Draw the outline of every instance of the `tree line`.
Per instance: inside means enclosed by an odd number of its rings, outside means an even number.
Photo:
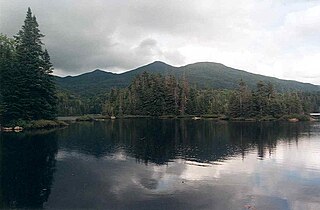
[[[239,89],[232,94],[229,101],[228,111],[230,116],[236,118],[252,118],[256,117],[261,118],[267,117],[274,118],[279,118],[286,115],[295,115],[293,114],[301,115],[310,113],[310,107],[307,101],[303,101],[301,96],[297,92],[277,93],[271,83],[266,83],[259,81],[255,90],[250,90],[246,84],[241,80],[239,84]]]
[[[90,114],[121,115],[149,115],[153,116],[170,115],[225,115],[234,118],[260,118],[267,117],[278,118],[285,115],[300,114],[306,114],[312,112],[319,112],[320,102],[320,96],[319,92],[310,93],[294,92],[277,92],[271,83],[258,82],[255,89],[251,90],[243,81],[239,81],[238,89],[234,90],[202,89],[189,84],[185,77],[178,79],[171,75],[163,76],[145,72],[134,79],[129,87],[120,89],[114,88],[104,94],[97,95],[89,97],[81,97],[66,91],[58,90],[58,114],[61,116]]]
[[[191,87],[185,77],[178,81],[173,75],[163,76],[145,72],[136,77],[128,88],[120,89],[112,89],[106,98],[105,102],[102,106],[102,113],[109,115],[149,115],[153,116],[174,115],[226,115],[235,118],[262,118],[266,117],[275,118],[279,118],[285,115],[299,114],[298,115],[306,114],[319,108],[319,94],[305,94],[294,92],[278,93],[271,83],[258,82],[256,89],[250,90],[246,84],[241,79],[238,90],[227,90],[199,89],[196,87]]]

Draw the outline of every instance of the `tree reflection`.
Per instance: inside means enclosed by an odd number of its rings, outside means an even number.
[[[224,122],[216,122],[208,120],[195,121],[182,119],[177,120],[135,119],[108,121],[101,123],[87,123],[74,125],[60,133],[59,140],[59,144],[67,150],[74,150],[94,156],[98,158],[115,153],[120,150],[125,152],[129,156],[136,158],[137,162],[141,162],[147,164],[150,162],[157,164],[165,164],[170,161],[177,158],[207,163],[215,161],[222,161],[231,157],[241,155],[244,159],[248,152],[256,150],[259,158],[263,158],[267,155],[272,154],[279,140],[289,142],[296,141],[301,133],[310,129],[309,123],[288,123],[266,122],[260,123],[252,122],[248,123]]]
[[[2,208],[42,208],[45,201],[47,201],[51,191],[51,187],[53,180],[53,176],[56,161],[55,158],[58,149],[56,137],[55,133],[43,134],[27,134],[23,133],[15,134],[11,133],[9,134],[0,134],[0,155],[1,159],[0,168],[1,173],[0,182],[0,199]]]

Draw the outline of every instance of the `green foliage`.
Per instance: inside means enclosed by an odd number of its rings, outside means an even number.
[[[183,84],[179,84],[174,77],[170,76],[166,77],[159,75],[151,74],[144,72],[144,73],[136,77],[128,88],[122,89],[112,89],[108,98],[108,99],[103,108],[103,113],[110,115],[142,115],[158,116],[165,115],[175,115],[180,112],[182,113],[185,109],[185,104],[186,96],[189,90],[186,82]]]
[[[61,127],[69,125],[66,122],[57,120],[43,120],[45,119],[26,121],[27,120],[18,119],[16,120],[14,120],[6,124],[5,123],[5,127],[12,127],[19,126],[23,128],[24,129],[35,129],[48,128]]]
[[[19,119],[15,119],[17,120],[13,120],[9,122],[7,122],[3,125],[6,127],[12,127],[19,126],[24,128],[28,126],[29,124],[29,122],[25,120]]]
[[[285,115],[296,115],[301,116],[305,113],[309,113],[308,110],[304,110],[304,106],[302,101],[300,97],[296,92],[284,93],[277,93],[271,83],[265,83],[261,81],[257,83],[257,88],[253,91],[249,90],[242,80],[239,85],[239,89],[233,93],[230,98],[229,105],[229,115],[234,118],[255,118],[260,120],[267,121],[273,120],[281,117]],[[304,103],[308,103],[307,101]]]
[[[45,120],[41,119],[43,120],[35,120],[28,122],[28,124],[23,128],[28,129],[41,129],[48,128],[61,127],[69,125],[66,122],[57,120]]]
[[[60,91],[58,95],[59,103],[59,108],[65,115],[102,114],[108,116],[116,115],[117,117],[138,116],[162,116],[163,118],[199,116],[206,118],[246,120],[259,120],[268,121],[277,119],[285,115],[309,113],[310,107],[315,106],[316,100],[319,94],[305,94],[293,92],[282,93],[278,93],[271,83],[258,82],[257,87],[252,91],[243,80],[240,81],[238,90],[217,90],[208,88],[204,89],[202,88],[190,87],[189,82],[183,77],[180,81],[171,75],[163,76],[159,74],[152,74],[144,72],[137,76],[127,88],[118,89],[114,88],[108,93],[89,98],[76,96],[64,91]]]
[[[91,97],[81,97],[77,95],[69,93],[69,92],[61,90],[57,91],[57,107],[58,115],[61,116],[75,116],[89,114],[98,114],[102,112],[102,107],[104,103],[106,96],[104,95],[99,95]]]
[[[28,11],[22,28],[15,37],[15,39],[10,39],[2,35],[0,37],[0,59],[1,101],[2,122],[9,123],[18,119],[26,120],[51,119],[55,118],[56,112],[56,99],[55,84],[53,80],[52,71],[52,66],[48,52],[42,48],[43,44],[41,40],[44,36],[40,32],[36,18],[28,7]]]
[[[17,72],[15,66],[16,68],[15,57],[15,43],[13,39],[7,37],[7,36],[0,34],[0,115],[1,119],[0,117],[1,122],[3,120],[3,116],[8,108],[7,105],[8,103],[13,102],[17,99],[17,97],[13,95],[11,95],[12,92],[16,92],[17,84],[17,80],[14,79],[15,75]],[[12,117],[17,117],[17,113],[11,112]]]
[[[198,88],[213,89],[225,89],[232,90],[236,89],[240,78],[245,82],[250,89],[256,89],[256,81],[263,81],[266,83],[270,82],[278,92],[288,92],[292,91],[307,92],[311,92],[320,91],[319,86],[294,81],[282,80],[275,78],[250,73],[240,70],[235,69],[216,63],[205,62],[192,64],[180,67],[174,67],[162,62],[155,62],[121,74],[115,74],[98,70],[73,77],[69,76],[64,78],[56,77],[56,83],[62,88],[69,91],[73,94],[84,96],[88,96],[102,94],[109,91],[113,88],[124,88],[129,86],[136,76],[146,72],[153,74],[160,74],[163,76],[173,75],[177,78],[186,78],[191,86],[197,86]]]
[[[190,88],[187,80],[183,78],[179,81],[173,76],[162,76],[158,74],[150,74],[145,72],[136,77],[128,88],[120,89],[112,89],[103,106],[103,114],[120,116],[125,115],[136,115],[159,116],[177,116],[181,117],[191,115],[208,115],[217,116],[226,115],[228,108],[228,102],[232,91],[224,90],[202,89]]]
[[[320,90],[319,92],[303,93],[298,93],[298,95],[302,102],[302,107],[305,113],[315,112],[320,112]]]

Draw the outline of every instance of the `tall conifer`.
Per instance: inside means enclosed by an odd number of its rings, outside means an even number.
[[[50,57],[47,50],[43,50],[43,46],[42,39],[44,35],[40,33],[39,26],[35,16],[33,16],[30,8],[28,8],[26,18],[21,29],[15,37],[15,43],[14,55],[11,55],[14,66],[5,72],[1,73],[1,79],[4,83],[3,91],[5,92],[2,105],[4,103],[3,118],[5,122],[13,122],[20,119],[25,120],[50,119],[55,118],[56,107],[55,85],[51,74],[53,69],[50,61]],[[7,65],[10,62],[6,61]]]

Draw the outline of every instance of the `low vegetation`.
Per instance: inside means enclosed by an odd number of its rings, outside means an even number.
[[[39,129],[50,128],[63,127],[69,125],[66,122],[57,120],[35,120],[27,123],[24,128],[27,129]]]

